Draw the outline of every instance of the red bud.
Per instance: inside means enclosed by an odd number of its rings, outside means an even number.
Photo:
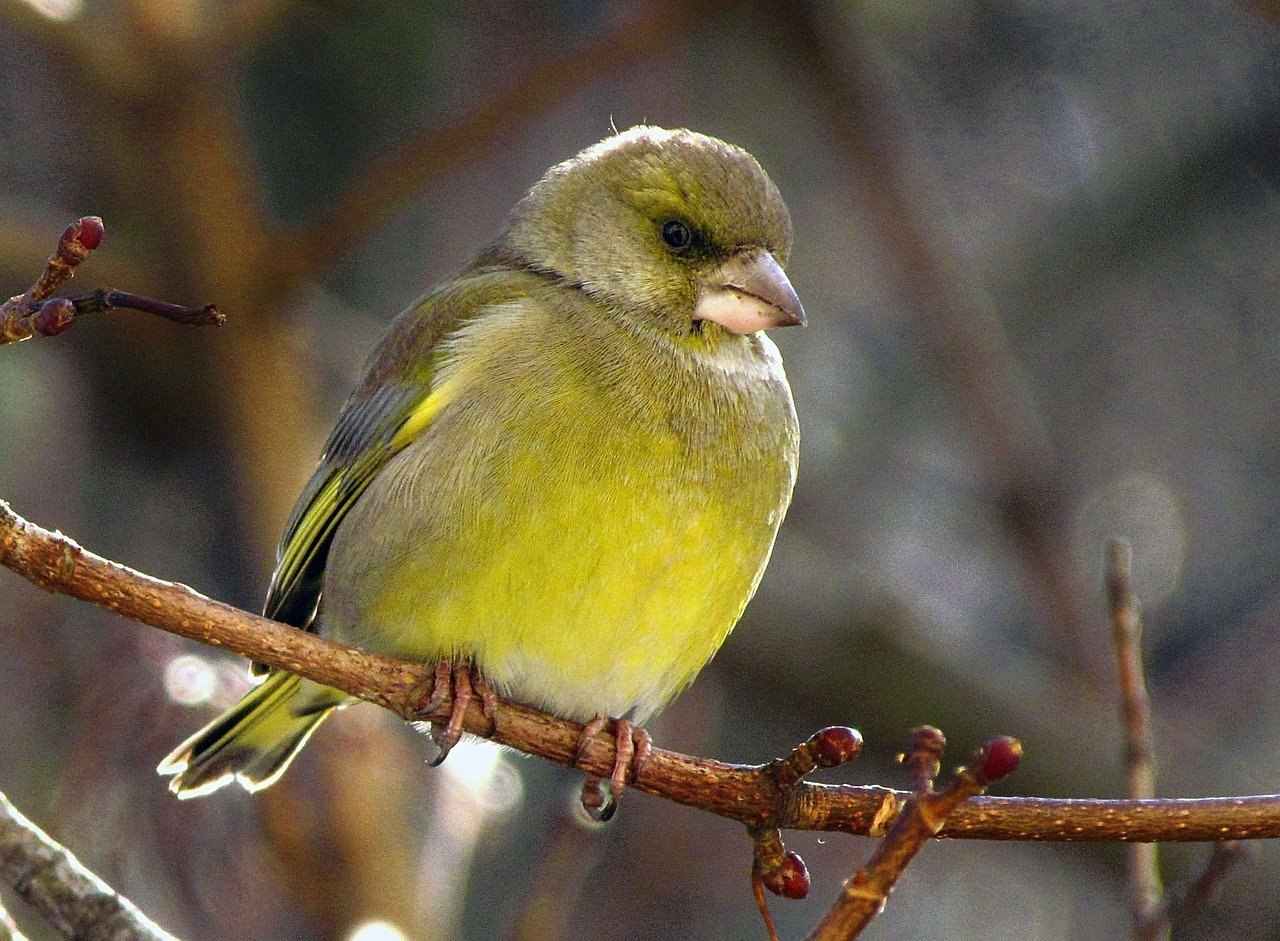
[[[105,231],[102,219],[96,216],[86,216],[77,221],[80,228],[78,235],[78,241],[86,250],[95,250],[101,243]]]
[[[1022,745],[1017,739],[1009,736],[997,736],[986,743],[982,750],[982,757],[975,770],[984,781],[988,783],[996,781],[1012,773],[1019,765],[1022,755]]]
[[[73,303],[65,298],[54,298],[43,303],[36,314],[32,325],[36,333],[45,336],[54,336],[64,332],[71,327],[76,318],[76,311]]]
[[[798,900],[806,897],[810,887],[810,880],[806,865],[797,853],[788,851],[778,868],[763,877],[763,884],[772,893],[786,898]]]
[[[812,745],[814,757],[820,767],[835,767],[853,760],[860,752],[863,744],[862,735],[854,728],[841,726],[830,726],[821,730],[812,737]]]

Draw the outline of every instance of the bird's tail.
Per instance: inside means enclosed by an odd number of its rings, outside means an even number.
[[[170,790],[183,799],[206,795],[235,780],[248,791],[257,791],[275,782],[326,716],[345,701],[342,693],[286,672],[275,672],[230,709],[182,743],[159,764],[158,773],[171,777]]]

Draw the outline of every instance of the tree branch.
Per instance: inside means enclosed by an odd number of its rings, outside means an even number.
[[[27,941],[26,937],[21,932],[9,913],[1,904],[0,907],[0,941]]]
[[[21,518],[0,500],[0,563],[45,589],[86,600],[143,623],[311,678],[415,720],[446,720],[451,704],[447,696],[431,714],[419,712],[434,677],[430,666],[401,661],[345,646],[212,600],[183,585],[159,580],[94,555],[63,535],[45,530]],[[975,839],[1126,842],[1239,840],[1280,837],[1280,794],[1206,799],[1116,800],[979,797],[963,804],[936,836]],[[781,787],[769,766],[734,765],[655,748],[633,788],[752,826],[868,834],[887,808],[894,812],[911,794],[886,788],[821,785],[807,782]],[[582,726],[503,700],[494,730],[477,704],[466,712],[465,731],[571,767]],[[576,768],[605,777],[613,770],[613,739],[603,731],[589,741]]]
[[[1109,540],[1106,549],[1107,570],[1106,583],[1108,603],[1119,682],[1122,720],[1126,743],[1125,754],[1128,797],[1140,799],[1154,798],[1156,794],[1155,748],[1150,704],[1142,656],[1141,621],[1132,584],[1132,551],[1129,545],[1119,540]],[[1170,927],[1164,908],[1164,895],[1157,844],[1134,844],[1128,848],[1128,889],[1134,941],[1168,941]]]
[[[54,336],[66,331],[84,314],[105,312],[115,309],[130,309],[148,313],[179,323],[190,325],[212,324],[220,325],[225,319],[213,304],[198,308],[187,307],[107,287],[74,298],[51,298],[52,293],[74,276],[75,270],[100,244],[104,234],[103,221],[97,216],[86,216],[69,225],[62,234],[55,252],[47,261],[42,275],[27,291],[0,304],[0,345],[28,339],[34,336]]]
[[[949,785],[942,791],[933,791],[933,779],[943,739],[940,732],[927,726],[914,730],[907,756],[920,757],[915,766],[929,765],[933,772],[916,778],[921,791],[911,797],[876,848],[867,864],[845,883],[833,906],[809,937],[809,941],[846,941],[857,937],[883,909],[894,886],[913,858],[965,802],[984,791],[989,784],[1012,773],[1021,758],[1021,746],[1016,740],[1005,737],[994,738],[973,755],[969,765],[958,769]]]
[[[175,937],[158,927],[128,900],[117,893],[17,810],[4,795],[0,793],[0,878],[15,888],[18,895],[35,908],[64,936],[82,941],[178,941]],[[0,918],[0,939],[7,928]],[[20,938],[14,926],[10,936]]]

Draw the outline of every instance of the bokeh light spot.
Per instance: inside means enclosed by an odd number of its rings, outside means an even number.
[[[347,941],[407,941],[408,937],[400,928],[390,922],[375,920],[363,923],[354,929]]]
[[[1099,581],[1105,542],[1110,537],[1123,538],[1133,546],[1134,585],[1145,605],[1152,606],[1169,597],[1178,585],[1185,559],[1187,538],[1185,515],[1177,493],[1168,483],[1151,473],[1137,472],[1116,478],[1095,489],[1082,503],[1075,522],[1075,551],[1084,572],[1091,572],[1093,584]]]
[[[68,21],[78,16],[83,10],[84,5],[83,0],[26,0],[28,5],[47,18],[58,21]]]
[[[193,655],[181,655],[170,660],[164,671],[164,684],[166,692],[173,701],[189,706],[201,705],[210,701],[217,687],[217,676],[212,666],[201,657]]]
[[[501,814],[515,807],[521,801],[523,788],[519,776],[511,766],[505,753],[499,748],[489,743],[463,740],[450,753],[448,760],[441,766],[445,775],[468,792],[475,803],[481,807],[486,816]]]

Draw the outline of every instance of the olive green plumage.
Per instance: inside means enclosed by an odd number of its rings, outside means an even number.
[[[474,263],[398,317],[374,351],[286,528],[265,613],[366,648],[415,660],[472,660],[500,693],[578,721],[601,715],[647,720],[690,682],[727,636],[758,584],[791,494],[799,445],[795,413],[777,350],[759,328],[803,322],[803,313],[782,272],[791,244],[790,220],[781,196],[754,159],[738,148],[692,132],[635,127],[552,169],[515,208],[502,235]],[[233,779],[252,790],[273,782],[325,715],[348,700],[341,692],[276,672],[238,705],[183,744],[160,767],[180,797],[205,793]]]

